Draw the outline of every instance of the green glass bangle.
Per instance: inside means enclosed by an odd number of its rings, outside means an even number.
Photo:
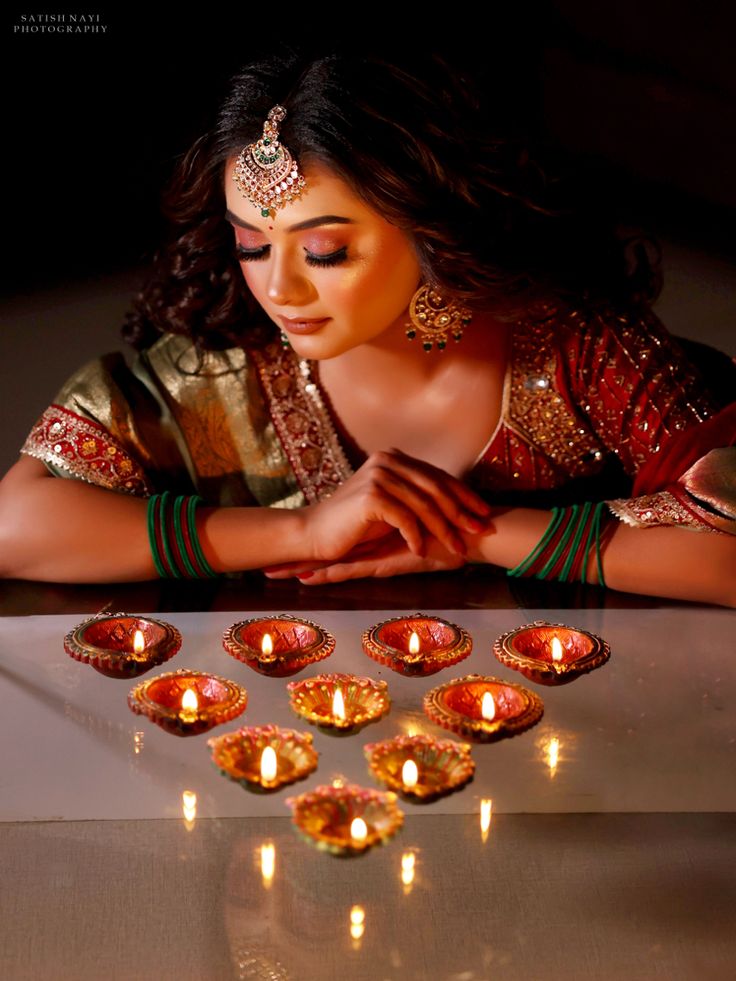
[[[182,504],[187,498],[183,495],[176,497],[174,504],[174,527],[179,553],[188,575],[192,578],[199,578],[199,574],[195,569],[190,561],[187,549],[181,521],[181,516]]]
[[[565,528],[563,533],[552,554],[548,560],[535,576],[535,578],[542,579],[546,579],[562,554],[573,532],[577,525],[577,517],[579,506],[575,504],[568,508],[561,509],[563,516],[569,511],[571,516]]]
[[[516,577],[522,577],[546,546],[556,531],[563,517],[564,509],[556,507],[552,509],[552,517],[541,539],[529,555],[518,564],[515,568],[507,570],[507,576]]]
[[[573,564],[592,506],[591,502],[585,502],[580,516],[578,520],[574,535],[568,556],[564,564],[559,576],[560,581],[567,582],[569,574]]]
[[[595,527],[596,557],[598,577],[600,586],[605,588],[606,585],[603,573],[600,550],[601,542],[600,543],[601,533],[601,517],[604,507],[606,507],[606,502],[600,502],[594,521]]]
[[[567,582],[580,550],[581,543],[587,528],[580,572],[578,578],[582,584],[587,584],[587,565],[590,548],[595,544],[597,569],[599,585],[606,588],[601,559],[601,542],[602,516],[607,502],[599,502],[594,505],[589,501],[564,508],[552,508],[553,517],[539,542],[526,558],[513,569],[507,570],[507,576],[519,577],[524,576],[544,552],[558,531],[562,522],[567,518],[567,523],[554,549],[540,570],[532,575],[538,579],[547,579],[569,545],[569,550],[559,574],[553,577],[562,582]]]
[[[160,578],[169,578],[164,566],[159,552],[156,538],[155,523],[155,519],[156,509],[161,495],[152,495],[148,500],[147,515],[147,522],[149,543],[154,563],[157,572]]]
[[[218,574],[211,568],[204,555],[200,545],[196,527],[196,507],[203,502],[201,497],[195,495],[190,498],[187,508],[187,523],[190,539],[195,556],[199,564],[205,575],[211,578],[217,578]]]
[[[160,519],[161,535],[165,556],[173,573],[167,578],[183,578],[183,575],[178,566],[172,554],[168,533],[167,520],[167,508],[170,507],[170,493],[167,489],[161,496],[160,513]]]

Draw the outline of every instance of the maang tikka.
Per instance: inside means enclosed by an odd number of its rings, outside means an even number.
[[[247,145],[238,156],[233,174],[233,178],[242,194],[255,206],[260,209],[262,217],[269,217],[271,213],[299,196],[306,185],[304,177],[300,174],[297,163],[290,152],[279,140],[279,126],[287,114],[285,108],[276,104],[269,112],[263,127],[263,135],[257,142]]]
[[[409,308],[410,323],[406,323],[406,335],[411,341],[419,332],[425,352],[430,352],[436,342],[438,350],[444,350],[450,332],[456,342],[460,342],[464,330],[471,322],[472,314],[469,309],[448,302],[434,289],[428,285],[423,285],[417,290],[412,298]]]

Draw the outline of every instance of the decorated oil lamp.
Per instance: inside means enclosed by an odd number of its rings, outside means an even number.
[[[233,624],[223,634],[223,646],[230,655],[242,661],[261,674],[282,677],[294,674],[309,665],[329,657],[335,649],[335,638],[319,625],[308,620],[284,614],[277,617],[254,618]]]
[[[130,679],[173,657],[181,647],[182,640],[180,632],[172,625],[156,619],[123,613],[95,615],[77,626],[64,637],[64,648],[69,655],[78,661],[89,664],[106,676]]]
[[[285,803],[292,809],[292,821],[302,837],[319,848],[340,856],[349,856],[362,854],[375,845],[387,841],[403,824],[403,814],[396,804],[396,794],[389,792],[382,792],[354,785],[331,786],[319,787],[296,798],[288,798]]]
[[[197,735],[238,716],[245,710],[247,702],[247,691],[236,683],[212,674],[191,670],[181,669],[140,682],[128,695],[128,704],[133,712],[146,716],[166,731],[179,736]]]
[[[530,680],[546,685],[565,684],[605,663],[611,655],[609,645],[597,635],[562,624],[536,621],[531,624],[514,629],[498,637],[493,646],[494,656],[504,664],[520,672]]]
[[[519,734],[537,723],[543,715],[543,704],[538,695],[518,684],[480,675],[469,675],[448,682],[433,689],[426,693],[423,700],[424,713],[435,723],[473,741],[485,742]]]
[[[287,688],[290,694],[290,704],[293,710],[307,721],[332,734],[352,732],[371,722],[380,718],[389,711],[390,701],[387,682],[348,674],[333,673],[288,683]]]
[[[405,796],[426,800],[436,799],[464,786],[473,776],[475,765],[470,755],[471,746],[450,740],[440,740],[428,735],[405,736],[401,735],[381,742],[367,744],[364,749],[371,770],[375,776],[392,790]]]
[[[208,741],[213,761],[223,775],[249,789],[259,791],[272,791],[306,777],[317,768],[318,755],[312,746],[313,738],[310,733],[302,733],[272,725],[247,727],[212,738]]]
[[[430,675],[467,657],[472,652],[472,639],[464,629],[443,619],[418,613],[408,617],[396,617],[379,623],[362,633],[362,644],[364,652],[373,659],[404,675]]]

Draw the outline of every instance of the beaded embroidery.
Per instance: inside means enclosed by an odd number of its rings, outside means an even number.
[[[278,343],[271,343],[265,350],[252,352],[266,396],[275,428],[308,503],[315,503],[331,495],[353,472],[339,441],[316,385],[311,379],[309,362],[297,360],[292,349],[282,349]]]
[[[21,449],[22,453],[52,464],[71,473],[77,478],[102,487],[139,496],[146,496],[152,493],[142,468],[105,428],[59,405],[51,405],[44,412],[34,426]]]

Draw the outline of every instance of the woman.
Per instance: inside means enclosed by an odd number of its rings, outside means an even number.
[[[643,248],[630,255],[603,222],[586,217],[585,201],[565,201],[565,183],[551,181],[520,142],[496,138],[469,81],[436,56],[388,61],[373,55],[306,58],[295,53],[254,63],[236,76],[214,127],[184,157],[164,202],[172,229],[125,329],[140,355],[131,370],[119,354],[97,359],[76,372],[38,422],[0,488],[1,575],[33,579],[83,582],[218,574],[258,568],[311,583],[453,568],[467,561],[496,563],[513,574],[598,583],[630,591],[736,605],[736,506],[734,502],[734,410],[711,391],[648,307],[659,285]]]

